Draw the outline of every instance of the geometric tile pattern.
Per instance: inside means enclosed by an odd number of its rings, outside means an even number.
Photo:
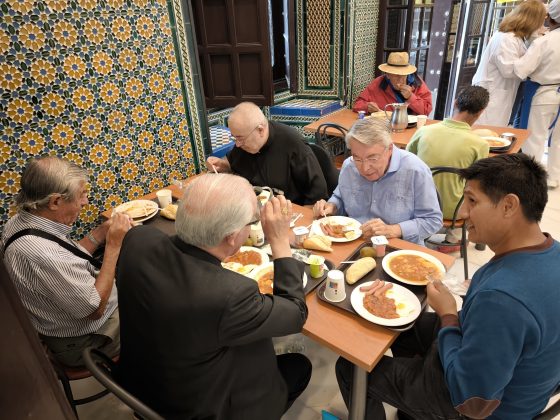
[[[270,107],[270,115],[289,115],[294,116],[298,115],[316,117],[320,117],[331,113],[341,108],[339,100],[327,100],[305,99],[295,99]]]
[[[210,136],[212,148],[212,156],[221,157],[225,156],[234,146],[236,142],[232,141],[232,140],[229,128],[224,126],[210,126],[209,129]]]
[[[179,81],[166,0],[0,0],[0,170],[0,229],[14,210],[9,207],[14,194],[18,192],[20,174],[28,158],[53,153],[86,167],[90,174],[90,202],[83,210],[74,232],[80,236],[96,222],[99,212],[195,173],[188,123]]]
[[[184,21],[183,17],[186,13],[182,7],[190,8],[189,3],[181,0],[170,0],[170,17],[173,27],[173,31],[175,47],[179,64],[179,70],[181,77],[181,87],[184,92],[185,100],[187,104],[187,114],[191,124],[190,129],[192,134],[193,154],[198,172],[201,168],[205,168],[205,164],[202,126],[200,118],[207,118],[199,116],[205,108],[204,99],[200,93],[200,89],[201,80],[197,74],[196,63],[197,50],[193,40],[194,30],[193,26],[190,21]]]
[[[306,29],[307,51],[307,85],[311,87],[328,87],[330,79],[330,63],[331,59],[330,54],[331,26],[323,24],[330,21],[330,0],[306,1],[306,12],[307,22]]]
[[[349,101],[348,105],[351,107],[355,100],[360,93],[375,77],[375,70],[376,64],[375,60],[379,13],[379,2],[372,2],[368,0],[353,0],[350,4],[349,26],[348,37],[348,54],[349,72],[348,76],[349,84]]]
[[[297,43],[298,75],[298,95],[303,96],[338,98],[341,94],[341,86],[340,82],[342,78],[341,56],[342,36],[344,32],[341,16],[341,5],[345,3],[338,0],[296,0],[296,21]],[[325,76],[328,70],[329,75],[328,80]],[[314,44],[320,41],[320,45]]]

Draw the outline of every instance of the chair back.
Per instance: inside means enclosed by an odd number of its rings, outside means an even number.
[[[311,143],[307,143],[311,149],[318,161],[320,166],[327,185],[329,198],[331,196],[338,184],[339,171],[334,165],[327,151],[321,147],[315,144]]]
[[[334,123],[322,123],[317,129],[315,133],[315,143],[324,149],[332,160],[337,155],[343,154],[347,156],[347,148],[344,139],[348,131],[345,127],[339,125]],[[334,129],[337,132],[336,136],[325,132],[330,128]]]
[[[540,414],[535,417],[534,420],[553,420],[557,418],[560,414],[560,399],[558,399]],[[560,394],[560,384],[554,392],[551,399]]]
[[[438,166],[430,168],[432,172],[432,177],[436,176],[443,173],[450,173],[459,176],[459,168],[443,166]],[[451,222],[450,228],[452,229],[456,228],[458,212],[461,206],[465,196],[462,196],[456,205]],[[443,203],[441,197],[441,192],[437,190],[438,198],[441,210],[443,211]]]
[[[146,420],[164,420],[161,416],[139,400],[117,383],[113,376],[116,365],[109,357],[99,350],[88,347],[82,353],[85,365],[96,379],[111,392],[114,394],[137,414]]]
[[[465,279],[469,278],[467,247],[466,225],[463,221],[457,218],[459,210],[465,197],[462,195],[455,207],[452,219],[444,219],[444,226],[446,229],[446,235],[457,227],[461,227],[460,252],[463,259],[463,266]],[[455,176],[460,176],[460,168],[443,166],[431,167],[432,176],[434,177],[438,175],[447,173],[457,175]],[[429,238],[425,242],[438,246],[438,250],[443,251],[441,248],[450,249],[446,247],[456,247],[457,243],[447,243],[447,235],[445,242],[437,242]],[[443,212],[443,205],[440,191],[437,191],[440,208]]]

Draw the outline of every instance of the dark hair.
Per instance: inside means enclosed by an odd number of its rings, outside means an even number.
[[[484,87],[476,86],[467,86],[460,92],[456,99],[455,106],[459,112],[467,112],[470,114],[476,114],[486,108],[488,104],[489,100],[489,92]]]
[[[479,180],[482,192],[488,196],[492,202],[496,204],[507,194],[514,194],[519,198],[521,207],[524,215],[528,221],[537,222],[541,220],[544,209],[548,200],[547,187],[547,173],[543,166],[532,157],[522,153],[501,155],[478,160],[469,167],[459,170],[460,176],[466,180]]]

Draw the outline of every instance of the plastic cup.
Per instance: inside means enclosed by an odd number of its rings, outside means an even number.
[[[310,273],[311,277],[315,278],[319,278],[323,276],[324,274],[324,266],[325,258],[321,256],[315,255],[311,255],[308,259],[308,260],[310,267]]]
[[[301,247],[304,241],[309,235],[309,229],[303,226],[299,226],[292,229],[295,236],[295,244]]]
[[[254,246],[260,246],[264,245],[264,232],[260,221],[250,226],[250,232],[249,236]]]
[[[425,115],[418,115],[417,118],[417,127],[418,129],[422,127],[426,124],[427,120],[427,116]]]
[[[339,270],[332,270],[328,273],[325,287],[324,296],[326,299],[332,302],[339,302],[343,301],[346,297],[345,285],[344,278],[344,273]]]
[[[387,238],[384,236],[374,236],[371,238],[372,246],[375,248],[377,257],[382,257],[385,255],[386,251],[386,246],[388,242]]]
[[[160,208],[164,208],[170,204],[172,203],[172,191],[169,189],[163,189],[156,192],[156,196],[158,200]]]

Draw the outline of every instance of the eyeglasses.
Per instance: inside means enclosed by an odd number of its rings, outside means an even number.
[[[246,224],[245,226],[249,226],[254,224],[260,222],[260,214],[262,206],[262,204],[258,198],[257,201],[257,211],[255,216],[253,220]]]
[[[260,123],[252,129],[247,135],[243,136],[236,136],[230,135],[230,140],[235,142],[236,143],[242,143],[247,138],[258,128],[262,126],[262,123]]]
[[[385,153],[388,149],[384,149],[384,150],[381,154],[373,155],[370,156],[364,159],[357,158],[353,156],[352,155],[352,159],[356,165],[361,166],[365,163],[370,164],[375,164],[381,160]]]

